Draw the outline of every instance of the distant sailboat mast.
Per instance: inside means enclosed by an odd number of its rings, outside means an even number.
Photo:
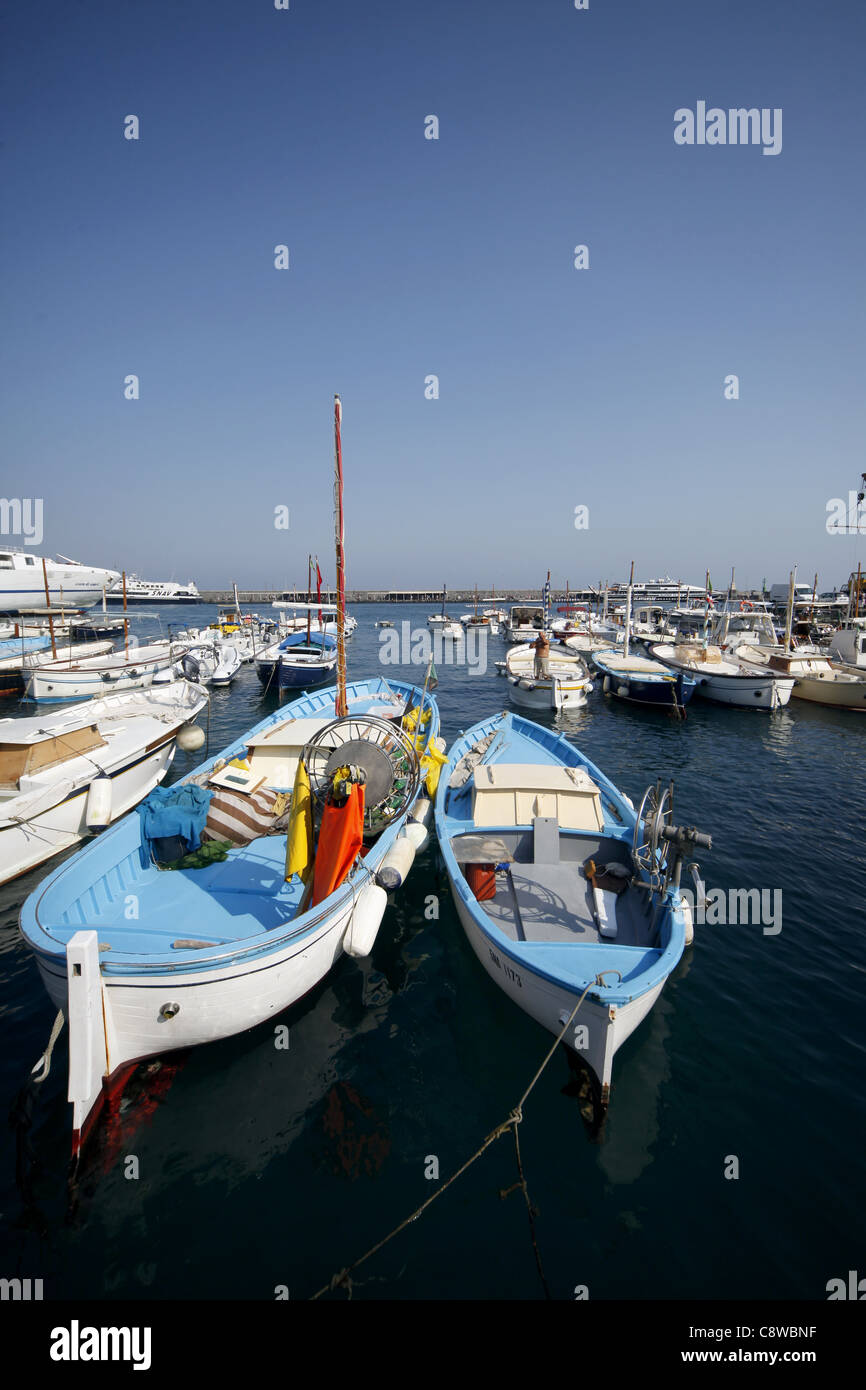
[[[339,395],[335,395],[334,403],[335,455],[335,523],[337,602],[337,683],[335,711],[338,718],[345,718],[348,713],[346,690],[345,613],[345,561],[343,495],[343,476],[341,434],[342,409]]]

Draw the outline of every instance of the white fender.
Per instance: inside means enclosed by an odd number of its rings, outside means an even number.
[[[694,938],[694,920],[690,904],[682,895],[679,902],[683,912],[685,927],[685,944],[689,945],[693,944]]]
[[[184,752],[195,751],[203,747],[206,741],[205,731],[191,722],[182,726],[177,735],[176,740],[177,746]]]
[[[377,885],[389,892],[398,888],[405,882],[415,858],[416,847],[410,838],[398,837],[384,858],[376,876]]]
[[[611,681],[609,675],[605,675],[603,681],[603,693],[608,694],[610,691],[611,685]]]
[[[361,890],[350,917],[343,940],[343,948],[346,953],[354,957],[363,957],[369,954],[375,941],[387,903],[387,894],[383,888],[371,881]]]
[[[94,779],[89,788],[86,802],[85,819],[88,829],[96,831],[104,829],[110,824],[112,799],[112,781],[107,775],[101,774]]]
[[[400,833],[399,839],[405,838],[410,840],[414,846],[416,854],[420,852],[426,844],[429,837],[429,832],[425,826],[413,821],[409,821]]]
[[[419,796],[415,803],[410,815],[410,821],[423,825],[428,823],[432,807],[432,804],[429,798],[425,796]]]

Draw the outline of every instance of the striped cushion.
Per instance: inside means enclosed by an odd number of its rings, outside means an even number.
[[[275,826],[274,806],[278,794],[272,790],[260,790],[250,795],[239,792],[220,789],[213,793],[202,839],[229,841],[235,845],[244,845],[257,838],[271,832]]]

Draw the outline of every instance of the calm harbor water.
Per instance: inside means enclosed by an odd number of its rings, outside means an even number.
[[[760,925],[703,925],[649,1018],[616,1056],[611,1108],[599,1133],[588,1127],[564,1055],[554,1057],[527,1103],[519,1137],[544,1270],[553,1297],[568,1299],[584,1284],[591,1298],[824,1298],[827,1280],[862,1266],[866,1230],[861,1179],[866,1048],[863,871],[865,718],[795,702],[773,716],[692,701],[685,723],[606,698],[597,685],[586,710],[558,725],[635,803],[657,775],[676,779],[676,818],[713,834],[714,848],[700,860],[709,887],[782,889],[782,930],[766,935]],[[386,914],[370,959],[343,959],[314,992],[280,1019],[291,1029],[289,1050],[276,1049],[272,1023],[137,1074],[113,1120],[99,1131],[72,1192],[67,1187],[69,1108],[65,1100],[66,1035],[56,1047],[51,1076],[35,1095],[21,1090],[48,1037],[54,1013],[16,926],[19,906],[47,869],[0,888],[0,1095],[18,1121],[5,1130],[0,1161],[0,1275],[43,1278],[45,1298],[273,1299],[278,1285],[305,1299],[402,1221],[436,1186],[424,1176],[434,1155],[444,1180],[509,1113],[548,1050],[552,1038],[503,997],[470,952],[439,869],[434,837]],[[500,1197],[517,1179],[513,1141],[506,1135],[419,1219],[358,1271],[354,1298],[543,1298],[520,1191]],[[508,707],[507,685],[492,668],[507,646],[492,638],[485,675],[438,663],[440,711],[447,742],[489,712]],[[356,607],[359,627],[348,645],[350,679],[378,672],[423,681],[424,666],[381,665],[380,617],[424,628],[426,608]],[[212,693],[209,748],[216,751],[276,707],[246,666],[231,689]],[[190,771],[204,755],[176,753],[170,781]],[[216,610],[200,606],[171,620],[207,622]],[[157,620],[136,621],[141,636],[158,631]],[[138,1179],[124,1176],[130,1154],[138,1158]],[[26,711],[7,699],[0,718]]]

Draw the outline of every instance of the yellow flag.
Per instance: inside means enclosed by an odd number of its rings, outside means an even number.
[[[306,884],[312,867],[312,815],[310,782],[303,759],[299,759],[293,788],[291,809],[287,835],[285,881],[297,873]]]

